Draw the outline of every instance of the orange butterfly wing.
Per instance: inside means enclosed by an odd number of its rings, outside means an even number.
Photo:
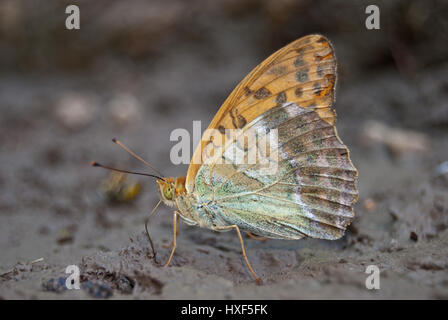
[[[241,129],[248,123],[265,112],[277,106],[287,102],[293,102],[304,108],[312,108],[324,120],[333,125],[336,119],[336,115],[332,107],[335,97],[335,89],[337,64],[333,48],[328,39],[321,35],[307,35],[287,45],[270,56],[255,68],[242,80],[225,101],[209,125],[208,129],[218,129],[223,135],[225,129]],[[211,141],[205,134],[195,151],[186,176],[186,187],[189,192],[193,192],[196,175],[204,159],[201,160],[202,151]]]

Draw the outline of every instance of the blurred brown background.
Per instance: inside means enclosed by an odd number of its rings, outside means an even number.
[[[365,265],[373,262],[390,274],[380,297],[447,298],[448,279],[444,271],[448,266],[445,250],[447,243],[448,182],[446,178],[448,154],[448,3],[444,1],[373,1],[251,0],[55,1],[1,0],[0,5],[0,189],[0,298],[56,297],[71,298],[84,293],[65,293],[59,296],[41,286],[47,278],[56,277],[67,264],[81,264],[86,279],[104,281],[117,297],[183,298],[195,291],[194,297],[332,298],[344,288],[339,298],[372,297],[363,287]],[[99,258],[124,259],[121,249],[129,246],[129,237],[141,239],[136,250],[146,250],[147,243],[142,235],[144,219],[157,200],[155,182],[149,179],[137,179],[144,188],[134,201],[119,205],[106,202],[101,186],[108,173],[88,166],[91,160],[131,169],[145,168],[109,141],[116,136],[168,176],[185,175],[187,166],[173,166],[169,160],[171,130],[184,127],[191,132],[193,120],[201,120],[204,129],[228,94],[249,71],[269,55],[291,41],[311,33],[322,33],[333,42],[339,63],[337,100],[338,130],[342,139],[350,148],[353,161],[359,172],[360,199],[355,209],[358,218],[344,239],[331,243],[313,240],[257,242],[248,242],[249,255],[268,285],[262,289],[253,289],[251,280],[240,260],[237,241],[233,234],[218,234],[182,225],[174,265],[178,273],[164,273],[140,257],[141,267],[130,266],[120,274],[113,264],[99,267]],[[153,235],[162,260],[166,257],[171,234],[171,213],[166,207],[152,221]],[[381,30],[367,30],[365,7],[372,3],[380,8]],[[81,21],[80,30],[67,30],[65,7],[70,4],[79,5]],[[141,280],[134,272],[142,267],[153,278]],[[116,282],[127,279],[132,290],[124,292]],[[308,289],[299,291],[289,286],[290,281]],[[44,262],[33,264],[28,262],[44,256]],[[115,275],[104,280],[104,270]],[[169,280],[178,276],[176,286]],[[103,269],[103,278],[95,272]]]

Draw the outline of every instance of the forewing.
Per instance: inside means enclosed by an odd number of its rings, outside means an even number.
[[[309,35],[295,41],[274,53],[259,65],[240,82],[223,104],[210,124],[209,129],[217,129],[224,135],[225,129],[240,129],[267,111],[288,102],[293,102],[304,108],[309,108],[315,111],[322,120],[330,124],[335,124],[335,114],[331,107],[334,100],[334,93],[336,78],[336,60],[332,46],[328,40],[322,35]],[[203,155],[203,151],[210,142],[210,136],[204,135],[193,156],[187,173],[186,184],[187,190],[192,192],[194,188],[195,178],[199,169],[203,163],[207,162],[207,155]]]

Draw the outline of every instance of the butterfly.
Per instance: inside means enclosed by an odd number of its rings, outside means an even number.
[[[208,127],[221,134],[224,141],[229,130],[239,130],[237,135],[253,132],[275,133],[276,143],[270,145],[270,153],[276,152],[277,157],[275,173],[267,174],[259,163],[243,164],[226,157],[227,151],[238,149],[244,156],[253,147],[235,137],[224,144],[217,143],[210,135],[204,134],[193,155],[186,177],[166,178],[155,176],[160,200],[156,208],[161,202],[174,209],[173,222],[173,244],[170,256],[165,266],[169,265],[175,252],[179,218],[188,224],[218,231],[235,231],[239,239],[243,256],[250,272],[257,282],[262,283],[248,260],[241,232],[272,239],[296,240],[306,237],[333,240],[341,238],[354,217],[353,204],[358,200],[357,181],[358,173],[351,160],[349,151],[339,137],[335,126],[336,114],[334,109],[337,74],[337,63],[333,47],[327,38],[318,34],[312,34],[298,39],[274,53],[251,71],[237,86],[223,104]],[[123,144],[114,140],[130,152]],[[226,158],[227,162],[217,161]]]

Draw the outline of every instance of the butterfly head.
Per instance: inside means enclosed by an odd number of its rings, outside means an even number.
[[[168,178],[164,178],[164,180],[158,179],[157,182],[158,187],[159,195],[162,201],[167,205],[171,207],[175,207],[176,203],[176,197],[186,192],[185,185],[185,177],[181,177],[175,178],[170,177]]]

